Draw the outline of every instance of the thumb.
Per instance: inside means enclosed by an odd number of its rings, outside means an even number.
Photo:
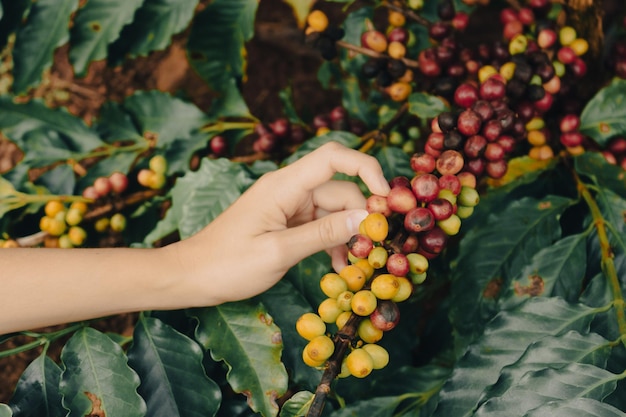
[[[278,238],[281,239],[281,247],[285,248],[284,259],[289,259],[296,263],[302,259],[320,251],[330,249],[347,243],[352,236],[358,232],[360,223],[368,214],[367,210],[357,209],[352,209],[330,214],[313,221],[291,228],[278,232]]]

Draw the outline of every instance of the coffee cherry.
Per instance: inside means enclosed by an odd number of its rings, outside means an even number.
[[[376,309],[377,303],[377,298],[372,291],[368,290],[360,290],[354,294],[351,300],[351,307],[353,312],[358,315],[363,316],[368,316]]]
[[[411,156],[410,163],[412,170],[417,173],[431,173],[435,170],[436,162],[435,157],[429,154],[425,153],[416,153]]]
[[[302,358],[304,363],[308,366],[316,368],[321,367],[326,361],[326,359],[322,360],[313,360],[309,355],[306,348],[302,350]]]
[[[416,207],[410,211],[405,215],[404,222],[404,228],[408,231],[415,233],[423,232],[429,230],[433,228],[435,224],[435,219],[432,212],[428,208],[422,207]]]
[[[389,43],[387,50],[388,55],[395,60],[398,60],[403,58],[406,54],[406,48],[404,44],[400,42],[395,41]]]
[[[337,299],[333,298],[327,298],[319,304],[318,309],[318,314],[322,320],[326,323],[333,323],[336,321],[337,317],[343,310],[340,309],[338,305]]]
[[[357,234],[352,236],[347,245],[349,250],[355,257],[360,258],[364,258],[368,256],[370,252],[373,248],[373,243],[371,239],[367,236],[361,234]]]
[[[398,291],[395,296],[391,298],[392,301],[397,302],[401,302],[406,300],[412,295],[413,289],[413,284],[407,278],[403,276],[399,276],[397,279],[399,283],[399,287]]]
[[[372,358],[369,353],[359,347],[348,354],[346,358],[346,365],[351,374],[352,375],[358,378],[363,378],[369,375],[372,371],[374,367],[374,363]]]
[[[167,170],[167,162],[164,156],[162,155],[154,155],[149,161],[149,168],[153,171],[158,174],[165,174]]]
[[[468,108],[472,106],[479,98],[478,89],[473,85],[468,83],[464,83],[459,86],[455,91],[454,96],[454,102],[459,106],[464,108]]]
[[[65,222],[70,226],[75,226],[79,224],[83,219],[83,213],[81,213],[79,209],[75,208],[70,208],[67,212],[65,216]]]
[[[390,10],[388,14],[388,21],[391,26],[398,27],[404,26],[404,25],[406,21],[405,17],[402,13]]]
[[[462,155],[458,152],[450,149],[445,151],[437,158],[436,163],[436,168],[438,172],[442,175],[454,175],[461,171],[463,167],[464,163],[464,159]]]
[[[127,189],[128,185],[128,178],[126,174],[119,172],[114,172],[109,176],[109,180],[111,187],[111,189],[114,193],[119,194],[123,193]]]
[[[314,361],[324,361],[328,359],[334,352],[334,344],[331,338],[325,335],[321,335],[314,338],[306,345],[304,349],[309,357]]]
[[[437,225],[448,235],[451,236],[455,235],[459,232],[461,225],[461,219],[456,214],[452,214],[452,215],[445,219],[437,221]]]
[[[406,275],[409,271],[409,263],[407,257],[402,253],[393,253],[388,257],[386,265],[388,272],[392,274],[397,277],[402,277]]]
[[[366,203],[366,210],[370,213],[380,213],[387,217],[391,216],[392,211],[389,207],[388,202],[388,197],[385,197],[377,195],[372,195],[367,198]]]
[[[378,31],[374,30],[368,30],[361,35],[361,45],[364,47],[375,51],[381,53],[386,52],[388,44],[387,39],[384,34]]]
[[[306,20],[309,27],[313,30],[317,32],[323,32],[327,28],[329,23],[328,18],[325,13],[319,10],[314,10],[308,15]]]
[[[145,187],[150,188],[152,183],[154,182],[153,178],[156,176],[155,172],[149,169],[142,169],[138,172],[137,176],[137,180],[139,184]]]
[[[346,265],[339,273],[340,277],[344,279],[346,282],[348,289],[349,290],[354,292],[360,290],[364,285],[366,280],[365,273],[358,267],[354,265]]]
[[[97,220],[96,220],[94,224],[94,228],[97,232],[102,233],[106,231],[109,227],[110,223],[110,221],[108,218],[104,217]]]
[[[87,234],[85,230],[81,227],[77,226],[73,226],[69,228],[67,235],[69,240],[73,246],[81,246],[87,238]]]
[[[60,212],[61,212],[65,210],[65,206],[60,201],[56,200],[51,200],[46,203],[46,204],[44,208],[44,211],[47,217],[53,218]]]
[[[110,223],[109,225],[112,231],[117,232],[121,232],[125,230],[126,226],[126,220],[125,216],[120,213],[115,213],[110,219]]]
[[[448,236],[440,227],[436,226],[434,228],[418,235],[419,246],[418,250],[422,255],[434,257],[442,252],[446,245],[448,240]]]
[[[437,196],[440,189],[439,186],[438,179],[435,175],[431,174],[426,174],[414,177],[411,184],[413,192],[416,197],[417,201],[426,203],[435,199]]]
[[[412,88],[410,84],[406,82],[397,82],[390,85],[386,90],[390,97],[394,101],[403,101],[407,99],[411,92]]]
[[[387,350],[383,347],[377,344],[366,344],[361,347],[361,349],[367,352],[371,356],[373,363],[373,369],[381,369],[387,366],[389,362],[389,354]]]
[[[387,236],[389,227],[388,222],[386,217],[380,213],[370,213],[363,221],[364,228],[366,233],[373,241],[378,242],[382,242]]]
[[[444,220],[450,217],[453,213],[454,208],[452,203],[448,200],[439,197],[434,200],[428,203],[426,207],[432,214],[434,219],[437,221]]]
[[[337,305],[342,311],[347,312],[352,311],[352,307],[351,304],[354,293],[351,291],[344,291],[338,295],[336,299],[337,301]]]
[[[62,234],[64,235],[59,236],[57,243],[58,247],[62,249],[68,249],[73,248],[73,246],[69,237],[67,234]]]
[[[381,300],[387,300],[391,299],[396,296],[400,288],[400,284],[396,276],[389,274],[382,274],[377,276],[372,280],[371,285],[371,293],[377,298]],[[365,314],[359,314],[362,315],[367,315]]]
[[[305,339],[310,341],[318,336],[324,335],[326,331],[326,325],[321,318],[317,314],[311,313],[306,313],[300,316],[296,322],[296,329],[299,335]]]
[[[400,313],[396,303],[389,300],[380,300],[375,310],[369,316],[373,326],[383,331],[388,331],[394,328],[398,324],[400,317]]]
[[[93,186],[100,197],[108,195],[112,190],[112,185],[108,177],[98,177],[94,182]]]
[[[333,298],[337,298],[339,294],[347,290],[347,285],[346,281],[337,274],[332,272],[324,275],[320,280],[320,287],[323,293],[328,297]]]
[[[359,259],[358,261],[353,264],[362,270],[365,275],[365,279],[367,280],[373,276],[374,270],[374,269],[370,264],[367,259]]]
[[[458,196],[457,201],[459,205],[471,207],[477,206],[480,200],[480,197],[477,191],[473,188],[466,186],[462,186],[461,191]]]
[[[416,198],[411,189],[401,186],[392,187],[387,197],[387,204],[390,210],[394,212],[404,214],[417,206],[417,202]]]
[[[63,219],[57,219],[55,216],[48,221],[46,226],[46,230],[50,235],[55,236],[60,236],[64,234],[67,229],[67,225]]]
[[[337,319],[335,323],[339,331],[340,330],[345,326],[345,325],[352,315],[351,309],[350,311],[345,311],[340,314]]]
[[[369,264],[375,269],[379,269],[383,267],[386,263],[388,258],[388,254],[386,248],[379,246],[372,249],[367,258]]]
[[[457,127],[459,131],[464,135],[468,137],[479,133],[482,123],[482,119],[479,114],[470,109],[465,109],[459,116],[457,122]]]
[[[375,343],[382,339],[383,335],[383,331],[373,325],[371,319],[368,317],[361,320],[357,328],[357,333],[360,339],[367,343]]]
[[[414,274],[419,274],[423,273],[427,271],[429,266],[429,262],[427,258],[420,254],[416,253],[410,253],[406,255],[409,264],[410,272]]]

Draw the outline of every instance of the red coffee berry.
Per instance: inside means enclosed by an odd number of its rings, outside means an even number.
[[[479,133],[481,127],[482,121],[481,117],[477,113],[470,109],[466,109],[459,115],[457,123],[457,128],[462,134],[466,136],[470,136],[475,135]]]
[[[417,233],[424,232],[432,229],[435,225],[435,219],[433,214],[428,208],[424,207],[416,207],[407,212],[404,218],[404,226],[406,230],[410,232]]]
[[[440,189],[438,179],[435,175],[431,174],[425,174],[420,176],[414,177],[411,182],[412,190],[416,198],[420,202],[428,202],[434,200],[438,195]]]
[[[408,212],[417,206],[417,201],[415,196],[412,190],[408,188],[404,187],[393,187],[387,196],[387,200],[388,206],[391,211],[404,214]]]
[[[435,157],[429,154],[425,153],[417,153],[412,155],[410,159],[410,164],[413,171],[417,173],[431,173],[435,170],[436,162]]]
[[[461,107],[466,108],[470,107],[477,101],[479,97],[478,90],[474,85],[468,83],[464,83],[459,86],[455,91],[454,96],[454,102]]]

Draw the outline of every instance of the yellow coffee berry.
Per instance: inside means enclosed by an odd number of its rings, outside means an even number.
[[[378,242],[382,242],[386,238],[388,233],[389,227],[387,219],[383,214],[379,213],[371,213],[363,220],[365,233],[369,237],[374,241]]]
[[[398,283],[399,283],[399,287],[398,291],[395,296],[391,298],[392,301],[397,302],[401,302],[407,300],[411,295],[413,291],[413,285],[409,279],[405,277],[397,277]]]
[[[314,338],[306,345],[304,349],[310,358],[314,361],[324,361],[332,355],[334,351],[334,345],[333,341],[329,337],[325,335],[321,335]]]
[[[318,307],[318,313],[322,320],[326,323],[334,323],[339,315],[339,314],[344,311],[339,308],[337,300],[334,298],[328,298],[322,301]]]
[[[65,233],[66,229],[67,231],[67,226],[64,220],[60,220],[56,218],[52,218],[48,223],[47,228],[47,232],[53,236],[60,236]]]
[[[387,350],[383,347],[379,345],[375,344],[364,344],[361,349],[362,349],[368,353],[371,357],[373,361],[373,369],[381,369],[385,367],[389,362],[389,354]]]
[[[343,311],[351,311],[352,309],[351,304],[354,293],[350,291],[345,291],[341,293],[340,293],[336,299],[337,299],[337,304],[339,308]]]
[[[87,238],[87,234],[85,230],[81,227],[77,226],[73,226],[69,228],[67,235],[70,241],[73,246],[81,246]]]
[[[363,316],[369,316],[376,308],[377,304],[377,300],[375,295],[371,291],[367,290],[362,290],[355,293],[351,301],[351,307],[353,312],[358,315]]]
[[[367,259],[359,259],[354,265],[361,269],[365,274],[365,276],[366,280],[367,280],[373,276],[374,270],[374,269],[370,264]]]
[[[297,319],[296,324],[296,329],[299,335],[305,339],[309,341],[318,336],[325,334],[326,330],[326,325],[318,315],[314,313],[310,312],[304,314]]]
[[[346,365],[348,369],[352,375],[358,378],[363,378],[367,376],[372,372],[374,364],[372,358],[369,353],[361,348],[357,348],[352,351],[346,358]]]
[[[406,22],[406,18],[405,17],[402,13],[394,11],[389,11],[388,17],[388,21],[391,26],[400,27],[404,26]]]
[[[94,228],[97,232],[102,233],[106,231],[108,229],[110,222],[108,218],[101,218],[97,220],[96,220],[94,224]]]
[[[368,256],[368,262],[372,268],[377,269],[384,267],[387,261],[388,257],[388,253],[386,249],[381,246],[373,248],[370,252]]]
[[[360,268],[355,265],[346,265],[338,274],[346,281],[348,290],[355,292],[361,289],[364,285],[366,280],[366,276],[364,272]]]
[[[320,283],[320,287],[323,293],[328,297],[332,298],[336,298],[343,292],[347,290],[347,282],[336,273],[327,273],[321,278]]]
[[[307,17],[307,23],[309,27],[318,32],[323,32],[328,26],[329,22],[328,18],[325,13],[320,10],[313,10]]]
[[[383,335],[383,331],[379,329],[374,326],[369,318],[364,318],[359,324],[357,329],[357,333],[360,338],[366,343],[375,343],[382,339]]]
[[[307,352],[306,347],[302,352],[302,358],[304,363],[309,366],[312,367],[316,368],[322,366],[325,362],[327,360],[313,360],[309,355]]]
[[[149,161],[149,167],[154,173],[159,174],[165,174],[167,170],[167,161],[163,155],[154,155]]]
[[[401,42],[393,41],[395,42],[390,42],[388,46],[387,52],[390,57],[394,59],[399,59],[403,58],[406,54],[406,47]]]
[[[336,321],[335,323],[338,329],[341,330],[344,326],[352,314],[350,311],[344,311],[338,316]]]
[[[76,202],[71,203],[69,210],[75,210],[82,214],[86,213],[88,209],[88,205],[84,202],[80,201],[76,201]]]
[[[60,212],[65,210],[64,204],[57,200],[51,200],[46,203],[44,210],[46,216],[53,218]]]
[[[391,274],[381,274],[374,278],[371,283],[371,292],[379,299],[387,300],[391,299],[396,296],[400,288],[400,283],[397,277]]]

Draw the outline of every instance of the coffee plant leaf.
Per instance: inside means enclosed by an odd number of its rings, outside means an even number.
[[[60,391],[63,397],[63,405],[69,412],[67,417],[76,417],[101,412],[105,415],[121,415],[129,417],[140,417],[146,414],[146,404],[136,391],[140,383],[138,375],[127,365],[127,358],[121,347],[105,335],[92,327],[86,327],[74,333],[61,352],[61,360],[65,368],[61,374]]]
[[[279,417],[304,417],[308,411],[315,395],[311,392],[307,391],[299,391],[291,397],[282,405]]]
[[[606,146],[609,140],[613,137],[626,134],[626,104],[624,94],[626,90],[626,81],[616,78],[611,84],[599,90],[593,98],[588,101],[580,116],[580,132],[590,137],[602,147]]]
[[[350,417],[357,416],[380,417],[392,417],[396,408],[402,399],[395,396],[389,397],[375,397],[360,401],[357,403],[349,405],[333,412],[328,417]]]
[[[62,370],[51,358],[43,354],[38,357],[29,364],[20,377],[13,395],[9,404],[14,415],[26,417],[51,417],[65,415],[66,411],[62,405],[62,398],[59,391],[59,383]]]
[[[32,3],[25,23],[18,29],[13,52],[14,66],[13,72],[14,76],[13,90],[18,93],[22,93],[39,82],[44,71],[52,66],[54,50],[69,40],[70,15],[78,8],[78,0],[40,0]]]
[[[367,20],[372,20],[374,17],[374,8],[370,6],[363,6],[347,14],[347,15],[343,23],[344,35],[342,39],[344,41],[354,45],[361,45],[361,36],[364,31],[367,30]]]
[[[299,124],[306,125],[299,116],[295,107],[293,93],[293,88],[289,85],[283,89],[278,92],[278,96],[281,102],[283,110],[287,119],[292,123]]]
[[[498,381],[483,394],[483,399],[493,398],[501,396],[512,386],[520,381],[526,373],[550,368],[559,369],[571,363],[581,363],[593,365],[599,367],[606,367],[608,358],[611,353],[611,343],[600,335],[593,333],[582,334],[576,331],[570,331],[561,335],[555,336],[548,336],[531,344],[518,361],[503,368]]]
[[[295,327],[297,319],[305,313],[313,311],[312,307],[300,292],[287,280],[281,280],[270,289],[255,298],[262,303],[273,318],[276,324],[281,330],[284,347],[282,356],[282,360],[290,373],[290,378],[303,389],[314,391],[322,375],[322,371],[304,364],[302,357],[302,351],[307,341],[298,334]]]
[[[269,314],[261,304],[249,301],[229,303],[209,308],[191,310],[190,314],[197,319],[198,323],[194,337],[208,350],[215,361],[224,361],[228,367],[227,379],[233,390],[246,396],[251,409],[265,416],[276,416],[279,410],[276,400],[285,393],[288,383],[287,371],[281,361],[281,355],[283,347],[281,332]]]
[[[2,0],[0,4],[1,11],[0,16],[0,48],[4,48],[7,43],[9,35],[15,32],[19,27],[32,2],[29,0]]]
[[[0,403],[0,417],[12,417],[13,415],[11,408],[6,404]]]
[[[306,141],[295,151],[287,158],[283,160],[283,164],[287,165],[292,163],[316,149],[329,142],[337,142],[349,148],[357,148],[361,143],[361,139],[357,136],[349,132],[341,131],[331,131],[326,134],[314,137]]]
[[[422,119],[433,118],[440,114],[441,112],[449,110],[449,106],[439,97],[427,93],[419,92],[415,92],[410,95],[408,99],[410,113],[417,116]]]
[[[168,175],[177,174],[181,174],[188,171],[192,156],[198,151],[206,147],[207,135],[199,132],[190,135],[190,137],[182,139],[178,139],[164,149],[164,156],[168,162],[167,171]]]
[[[156,318],[142,316],[136,324],[133,339],[133,343],[128,352],[128,365],[136,371],[142,381],[137,392],[145,399],[147,407],[147,416],[215,416],[221,401],[221,392],[218,385],[206,376],[202,363],[203,359],[203,351],[196,342]]]
[[[385,146],[378,150],[374,155],[381,165],[385,177],[390,179],[399,176],[404,176],[411,179],[415,174],[410,165],[410,156],[400,148],[392,146]]]
[[[152,52],[165,49],[171,42],[172,36],[185,30],[192,19],[199,0],[145,0],[136,11],[132,22],[124,27],[118,39],[110,46],[109,55],[109,60],[118,63],[125,57],[146,56]]]
[[[575,168],[578,173],[591,179],[595,184],[604,188],[608,188],[626,199],[626,172],[619,167],[608,163],[602,155],[592,152],[587,152],[574,159],[575,164]]]
[[[483,334],[471,344],[457,362],[451,376],[442,388],[434,417],[454,416],[459,417],[472,416],[483,391],[497,381],[503,368],[516,362],[531,344],[547,336],[556,336],[572,330],[582,333],[587,332],[590,322],[600,310],[580,304],[571,304],[557,297],[539,297],[530,299],[512,310],[504,310],[498,313],[487,325]]]
[[[573,302],[577,300],[582,290],[586,275],[587,261],[586,234],[582,233],[568,236],[549,246],[543,248],[533,255],[529,263],[523,266],[519,274],[511,280],[511,284],[504,293],[502,297],[502,305],[506,308],[519,303],[530,297],[543,296],[543,297],[560,296],[568,301]]]
[[[24,158],[21,162],[25,163],[31,168],[35,168],[48,166],[60,161],[64,162],[72,157],[73,153],[61,136],[58,132],[41,128],[36,128],[25,133],[19,142],[20,148],[26,152]]]
[[[626,417],[626,413],[623,412],[608,404],[603,403],[597,400],[588,398],[576,398],[570,400],[550,401],[526,413],[523,417]]]
[[[48,108],[41,100],[32,100],[26,103],[16,103],[8,96],[1,96],[0,101],[0,131],[19,146],[23,152],[28,153],[29,149],[24,147],[23,140],[25,135],[34,130],[38,129],[49,132],[56,132],[64,145],[61,149],[67,149],[78,154],[87,152],[104,145],[99,136],[93,131],[80,119],[63,110],[56,110]]]
[[[109,101],[104,103],[100,110],[99,117],[94,123],[94,129],[104,142],[113,143],[120,141],[127,142],[139,143],[145,140],[139,131],[130,114],[126,112],[122,104],[115,102]]]
[[[321,290],[319,286],[319,281],[323,275],[331,271],[329,255],[325,252],[320,252],[306,258],[288,270],[285,277],[308,301],[310,305],[317,306],[323,300],[327,298]]]
[[[626,253],[626,221],[625,217],[626,211],[626,199],[622,198],[608,189],[599,189],[596,195],[596,199],[601,212],[604,219],[609,223],[610,227],[608,231],[609,238],[609,242],[614,250],[622,253]]]
[[[107,57],[109,45],[118,38],[124,26],[132,22],[136,11],[142,4],[144,0],[90,0],[80,6],[73,20],[73,24],[70,33],[71,47],[69,53],[69,58],[77,76],[81,77],[85,76],[90,63],[96,60],[101,60]]]
[[[177,140],[189,139],[193,133],[210,121],[201,110],[191,103],[159,91],[140,91],[127,98],[123,104],[124,109],[130,116],[137,128],[139,134],[145,139],[156,142],[156,148],[165,149]]]
[[[239,90],[241,84],[245,77],[245,42],[249,41],[254,34],[254,22],[259,1],[253,0],[217,0],[212,2],[201,12],[195,17],[189,37],[187,48],[190,64],[218,95],[222,102],[217,104],[213,104],[212,114],[222,116],[247,116],[249,112]]]
[[[65,164],[62,165],[59,165],[49,170],[38,177],[35,183],[44,187],[48,190],[50,194],[61,195],[73,195],[76,182],[76,177],[72,166]]]
[[[604,369],[588,364],[573,363],[559,369],[552,369],[548,368],[530,372],[523,376],[519,382],[507,390],[502,396],[490,399],[481,405],[474,415],[476,417],[511,415],[521,415],[550,401],[561,400],[570,400],[578,398],[589,398],[601,401],[615,390],[618,381],[624,378],[624,375],[614,374]]]
[[[312,7],[317,0],[282,0],[292,8],[297,23],[299,28],[304,28],[305,26],[307,17]]]
[[[451,321],[456,331],[463,335],[479,334],[483,323],[490,319],[497,310],[497,301],[500,297],[503,288],[507,288],[514,277],[523,266],[529,263],[535,253],[543,248],[551,245],[561,234],[559,219],[564,210],[574,203],[571,199],[558,196],[550,196],[543,199],[525,198],[513,201],[502,211],[491,216],[484,227],[474,228],[465,235],[460,244],[458,258],[453,269],[451,294],[452,304],[450,312]]]
[[[214,160],[205,158],[196,172],[191,171],[178,179],[171,191],[172,199],[172,206],[169,211],[172,211],[173,219],[167,220],[176,222],[180,234],[183,239],[191,236],[200,230],[227,208],[253,182],[248,171],[240,164],[231,162],[225,158]]]

